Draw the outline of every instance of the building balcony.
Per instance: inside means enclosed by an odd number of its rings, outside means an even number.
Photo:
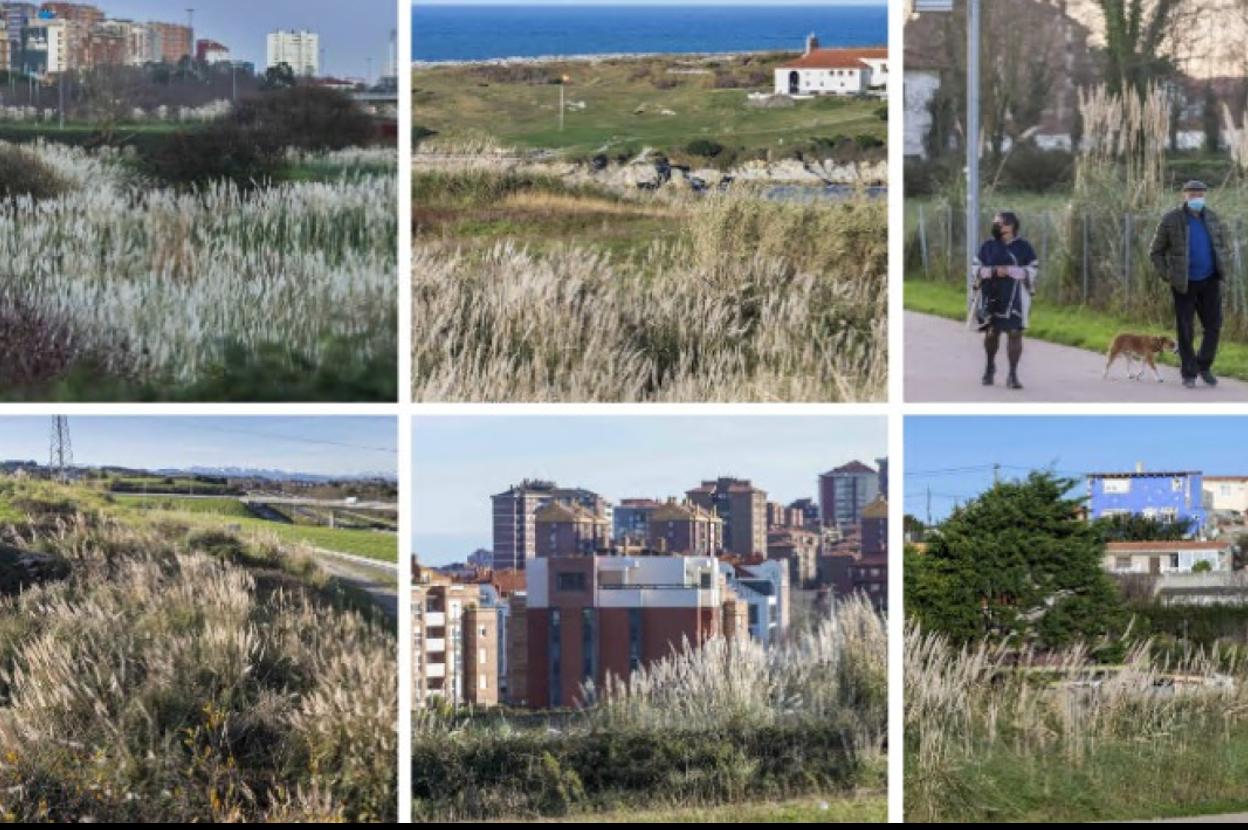
[[[437,628],[446,626],[446,614],[442,611],[427,611],[424,616],[424,623],[427,628]]]
[[[440,681],[446,677],[446,666],[442,663],[430,663],[425,668],[425,677],[430,681],[436,681]],[[435,688],[435,684],[430,682],[429,688]],[[440,688],[442,684],[438,683],[436,688]]]
[[[438,654],[444,654],[446,650],[446,640],[443,638],[429,638],[425,640],[425,649],[432,659],[433,655]]]

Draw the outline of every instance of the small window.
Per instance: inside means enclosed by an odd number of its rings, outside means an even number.
[[[585,574],[578,572],[564,572],[557,575],[556,589],[561,592],[567,592],[584,591],[586,586],[585,578]]]

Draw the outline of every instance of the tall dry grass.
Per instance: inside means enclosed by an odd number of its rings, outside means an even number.
[[[15,500],[21,509],[35,511],[28,523],[0,524],[0,546],[55,557],[68,567],[68,575],[42,581],[0,601],[0,816],[13,821],[395,821],[397,677],[394,634],[375,622],[331,606],[280,572],[252,571],[212,555],[210,540],[173,536],[158,529],[125,526],[96,513],[75,513],[73,505]]]
[[[302,161],[342,172],[335,181],[292,182],[247,193],[225,182],[191,194],[156,188],[134,176],[125,154],[39,143],[27,148],[66,183],[66,193],[54,199],[17,198],[0,204],[0,308],[19,307],[73,332],[73,351],[98,356],[106,370],[139,381],[192,383],[223,362],[227,342],[254,349],[271,343],[319,363],[333,341],[352,341],[368,357],[393,354],[396,333],[388,327],[396,306],[397,221],[395,211],[397,174],[378,172],[394,152],[360,151],[301,157]]]
[[[1120,666],[1106,667],[1095,664],[1084,646],[1049,655],[984,643],[955,648],[942,636],[926,633],[913,623],[906,630],[904,676],[908,820],[932,820],[942,815],[962,768],[978,765],[991,758],[1012,757],[1036,763],[1055,758],[1065,770],[1080,770],[1093,761],[1099,750],[1112,746],[1165,747],[1174,754],[1208,749],[1233,728],[1248,721],[1248,696],[1242,672],[1233,667],[1227,676],[1225,655],[1193,651],[1170,663],[1154,660],[1148,642],[1135,645]]]
[[[887,633],[885,620],[861,595],[838,604],[833,612],[767,649],[755,640],[714,639],[701,646],[684,645],[670,657],[639,669],[627,679],[612,677],[603,688],[585,687],[589,721],[594,728],[655,731],[722,728],[727,724],[766,726],[794,720],[838,723],[854,734],[856,745],[871,753],[880,751],[887,729]]]
[[[413,264],[413,341],[414,397],[424,401],[812,401],[877,400],[884,394],[887,358],[887,237],[884,205],[861,200],[836,205],[775,203],[746,195],[718,195],[682,203],[662,202],[665,210],[680,205],[682,231],[677,243],[653,243],[639,255],[612,254],[587,240],[540,252],[504,239],[485,250],[470,250],[444,238],[417,242]]]

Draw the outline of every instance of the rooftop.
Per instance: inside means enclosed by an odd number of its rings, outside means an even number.
[[[863,68],[867,60],[885,60],[888,56],[888,49],[884,47],[871,47],[873,48],[815,49],[799,58],[781,65],[778,69],[854,69]]]

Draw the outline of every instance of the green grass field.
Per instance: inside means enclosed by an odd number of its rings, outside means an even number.
[[[1104,353],[1115,335],[1123,331],[1141,329],[1141,324],[1137,321],[1080,306],[1056,306],[1037,299],[1032,309],[1028,337]],[[907,310],[921,312],[956,320],[965,320],[967,311],[965,290],[960,286],[949,283],[925,280],[910,279],[905,282],[905,306]],[[1216,370],[1218,374],[1248,380],[1248,345],[1223,338],[1219,347]],[[1174,355],[1162,354],[1158,360],[1165,365],[1178,366]],[[1167,329],[1155,326],[1148,330],[1158,334],[1171,333]]]
[[[800,102],[788,108],[759,108],[746,105],[749,91],[772,91],[773,68],[790,56],[770,55],[727,58],[710,63],[679,57],[554,62],[507,72],[505,68],[486,66],[455,66],[418,69],[413,73],[414,119],[416,126],[448,136],[489,135],[505,146],[560,149],[572,154],[635,152],[646,145],[675,155],[697,138],[708,139],[739,151],[782,151],[818,138],[887,137],[887,124],[880,116],[881,101],[829,98]],[[569,105],[563,130],[558,129],[559,85],[549,81],[569,77],[565,91]],[[741,88],[717,88],[716,78],[730,78]]]
[[[114,494],[115,501],[133,515],[140,513],[152,516],[175,516],[196,526],[235,526],[247,533],[272,534],[285,543],[305,543],[319,548],[387,562],[398,562],[398,536],[381,532],[306,525],[290,525],[258,518],[236,499],[224,498],[197,499],[173,496],[135,496]]]
[[[936,780],[916,787],[914,769],[907,769],[906,820],[917,822],[969,822],[1071,823],[1179,818],[1241,812],[1248,808],[1243,781],[1248,772],[1248,736],[1238,730],[1230,735],[1175,736],[1177,742],[1163,739],[1122,740],[1095,748],[1080,764],[1073,765],[1059,752],[1022,755],[1004,748],[966,761],[950,761],[949,769]]]
[[[711,807],[688,807],[656,808],[636,811],[624,810],[603,814],[576,815],[563,820],[568,822],[617,823],[859,823],[887,823],[887,796],[883,793],[865,793],[848,797],[836,796],[825,799],[803,799],[790,801],[749,803]]]

